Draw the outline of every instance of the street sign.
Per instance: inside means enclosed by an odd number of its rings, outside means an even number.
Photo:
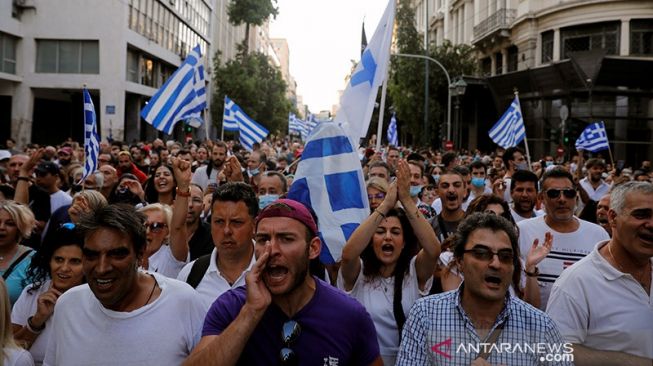
[[[564,154],[564,148],[561,146],[559,146],[556,151],[558,156],[563,156]]]
[[[448,151],[450,151],[454,149],[454,145],[453,141],[449,141],[451,140],[445,142],[445,149]]]

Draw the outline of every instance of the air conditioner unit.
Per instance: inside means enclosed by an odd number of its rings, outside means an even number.
[[[24,8],[22,9],[29,8],[36,8],[35,1],[33,0],[13,0],[13,5],[19,8]]]

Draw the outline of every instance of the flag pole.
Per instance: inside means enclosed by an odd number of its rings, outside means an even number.
[[[607,139],[607,131],[605,127],[604,121],[601,121],[601,124],[606,134],[606,138],[608,141],[608,145],[607,143],[609,153],[609,157],[610,157],[611,164],[613,168],[613,170],[615,166],[612,152],[611,151],[610,145],[609,143],[609,139]]]
[[[529,150],[529,146],[527,140],[527,135],[525,132],[524,137],[525,150],[528,166],[528,170],[532,172],[531,158]],[[517,88],[514,88],[514,94],[518,101],[519,105],[520,112],[522,115],[522,120],[523,118],[523,113],[521,109],[521,103],[519,102],[518,95],[519,93]]]
[[[382,86],[382,91],[380,107],[378,124],[377,131],[377,139],[375,151],[380,152],[381,150],[381,145],[383,125],[384,109],[386,97],[387,85],[387,73]]]

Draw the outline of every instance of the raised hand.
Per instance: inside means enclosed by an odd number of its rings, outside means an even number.
[[[265,270],[271,254],[271,246],[268,242],[259,257],[246,276],[246,287],[247,291],[246,302],[253,310],[263,312],[271,304],[271,295],[263,280],[263,274]]]
[[[36,312],[32,318],[32,324],[36,327],[41,327],[53,314],[55,305],[58,299],[61,294],[61,292],[56,289],[52,287],[39,296],[37,300],[37,308]]]
[[[225,165],[224,172],[227,182],[233,182],[244,181],[244,177],[242,173],[242,168],[239,161],[234,155],[226,159]]]
[[[535,266],[539,263],[548,255],[552,248],[553,236],[551,232],[545,232],[545,239],[543,244],[539,246],[539,239],[536,238],[533,243],[532,246],[527,255],[526,262],[526,268],[531,268]]]
[[[173,173],[178,187],[183,191],[187,190],[190,184],[192,175],[191,163],[185,160],[173,156],[172,161]]]
[[[409,202],[407,200],[412,200],[410,196],[410,169],[406,160],[402,159],[398,161],[396,172],[396,176],[397,190],[398,199],[403,203]]]
[[[21,167],[19,172],[21,176],[28,176],[32,174],[34,169],[40,162],[44,154],[45,148],[40,148],[31,153],[30,157]]]

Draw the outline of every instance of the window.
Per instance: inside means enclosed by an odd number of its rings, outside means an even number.
[[[635,19],[630,21],[630,55],[653,55],[653,19]]]
[[[514,46],[510,46],[507,50],[508,53],[507,58],[507,72],[512,72],[517,71],[518,67],[518,57],[519,53],[517,47],[513,45]]]
[[[37,50],[36,73],[66,73],[95,74],[99,74],[99,46],[98,41],[71,41],[49,40],[37,40]]]
[[[491,76],[491,59],[490,57],[486,57],[481,60],[481,72],[482,76]]]
[[[541,59],[541,63],[545,64],[553,61],[554,34],[553,30],[542,32],[541,37],[542,48]]]
[[[127,81],[138,83],[139,81],[138,76],[139,72],[138,67],[139,69],[139,57],[137,53],[129,49],[128,48],[127,55],[127,64],[126,77]]]
[[[503,58],[502,53],[498,52],[500,53],[495,53],[494,57],[495,59],[495,66],[496,64],[495,73],[497,75],[499,75],[503,73]]]
[[[17,38],[8,34],[0,32],[0,72],[3,72],[11,74],[16,74],[16,48]]]
[[[588,25],[584,25],[566,28],[561,30],[562,56],[563,59],[569,58],[569,53],[579,51],[586,51],[596,49],[605,49],[608,55],[614,55],[618,54],[619,43],[619,34],[620,24],[616,22],[601,23]]]

